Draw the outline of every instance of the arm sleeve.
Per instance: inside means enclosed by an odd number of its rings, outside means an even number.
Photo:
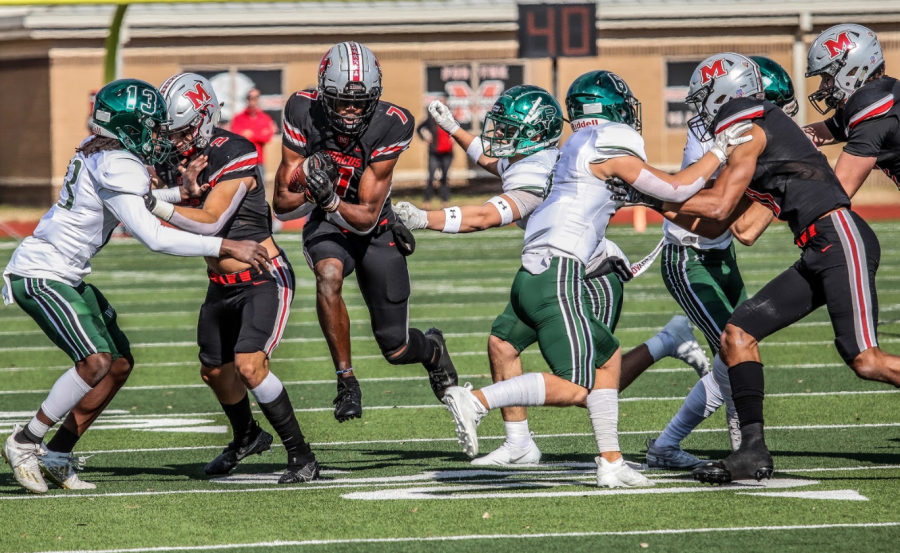
[[[838,114],[824,121],[826,127],[832,135],[835,140],[841,142],[846,142],[848,137],[844,131],[843,126],[839,123],[838,118]]]
[[[181,190],[177,187],[169,187],[171,188],[155,189],[150,192],[159,200],[174,204],[178,204],[182,201]]]
[[[182,215],[176,210],[172,215],[168,222],[174,226],[185,231],[206,236],[212,236],[220,232],[231,219],[239,208],[243,200],[247,193],[247,185],[242,181],[239,185],[237,190],[231,200],[230,204],[214,223],[204,223],[196,221]]]
[[[119,193],[101,188],[98,193],[106,208],[110,210],[117,219],[122,222],[133,236],[152,251],[178,256],[193,257],[219,257],[222,238],[200,236],[165,227],[151,214],[147,211],[142,198],[133,194]]]
[[[278,220],[283,222],[298,219],[305,217],[315,209],[316,205],[315,203],[305,202],[296,209],[287,213],[279,214],[274,214]]]
[[[860,157],[877,157],[885,151],[885,143],[898,132],[898,120],[894,117],[885,117],[861,122],[852,128],[846,140],[844,151],[852,155]]]

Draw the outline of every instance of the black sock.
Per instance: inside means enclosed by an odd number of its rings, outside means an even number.
[[[388,362],[395,365],[401,365],[417,363],[434,363],[439,352],[433,341],[428,339],[421,330],[409,327],[408,332],[409,340],[406,348],[401,354],[393,358],[388,357]]]
[[[748,424],[763,423],[764,376],[762,363],[749,361],[741,363],[729,368],[729,375],[732,391],[732,396],[742,428]]]
[[[246,446],[254,436],[254,431],[255,427],[253,415],[250,408],[249,396],[245,393],[244,397],[236,403],[232,405],[221,404],[224,412],[228,418],[233,431],[233,438],[235,443],[240,446]]]
[[[288,454],[288,466],[299,468],[315,459],[310,447],[305,441],[287,392],[283,389],[276,399],[268,403],[259,403],[261,410],[280,438]]]
[[[67,453],[71,453],[80,438],[79,435],[71,431],[62,425],[47,445],[47,449],[54,452]]]
[[[359,388],[359,383],[355,376],[345,377],[339,376],[337,379],[337,385],[338,393],[341,393],[344,389],[351,388]]]
[[[14,437],[14,441],[21,444],[31,443],[38,444],[42,443],[42,438],[37,436],[30,432],[29,428],[26,426]]]

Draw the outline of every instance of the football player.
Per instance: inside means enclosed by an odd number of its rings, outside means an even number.
[[[850,200],[827,161],[785,112],[765,99],[761,75],[756,62],[732,53],[715,55],[702,62],[692,77],[689,101],[700,112],[695,127],[699,136],[721,135],[741,124],[750,124],[751,142],[737,146],[711,188],[700,192],[684,202],[664,202],[662,210],[722,222],[747,209],[744,197],[765,205],[778,218],[787,222],[802,253],[799,260],[735,310],[722,333],[720,358],[727,366],[733,397],[741,427],[740,448],[720,462],[694,469],[694,478],[704,482],[718,483],[741,479],[770,477],[774,463],[765,443],[763,417],[764,379],[757,342],[801,319],[819,307],[827,305],[834,332],[837,352],[859,377],[900,385],[900,357],[887,354],[877,346],[875,276],[880,257],[880,244],[869,226],[849,208]]]
[[[124,79],[109,83],[98,92],[89,126],[93,135],[81,143],[69,165],[59,200],[45,215],[34,232],[17,247],[5,269],[3,295],[5,304],[17,303],[76,364],[57,380],[35,416],[23,430],[17,425],[2,447],[2,455],[12,467],[17,482],[32,493],[46,493],[49,489],[42,473],[53,483],[66,489],[91,489],[97,486],[79,480],[72,451],[76,442],[124,384],[134,364],[128,339],[117,325],[117,313],[97,288],[83,280],[91,272],[90,261],[100,250],[120,222],[143,244],[153,251],[182,256],[231,256],[260,273],[270,257],[258,243],[195,235],[165,227],[145,209],[143,196],[149,192],[150,178],[144,165],[164,159],[171,146],[167,136],[169,122],[165,101],[154,87],[140,80]],[[66,416],[64,424],[48,444],[41,443],[48,430]]]
[[[721,235],[710,239],[681,228],[667,218],[663,225],[666,244],[663,251],[662,276],[668,290],[694,324],[701,329],[714,355],[713,372],[704,376],[692,389],[682,406],[661,434],[648,442],[647,463],[650,468],[684,469],[699,466],[703,461],[681,449],[680,442],[724,403],[732,449],[737,450],[740,444],[740,427],[730,395],[727,367],[716,354],[720,347],[720,335],[735,308],[748,297],[737,263],[733,240],[734,236],[745,245],[751,246],[772,220],[773,213],[760,204],[754,203],[732,228]],[[799,111],[791,79],[785,70],[771,59],[760,56],[750,56],[760,67],[766,98],[792,117]],[[683,169],[696,161],[712,146],[712,141],[700,141],[693,132],[688,132],[682,165]]]
[[[808,52],[807,77],[819,76],[821,80],[818,90],[808,96],[810,101],[822,115],[834,110],[834,115],[825,121],[809,124],[804,128],[816,145],[821,146],[842,141],[845,145],[835,167],[835,172],[848,196],[853,197],[874,168],[880,169],[900,188],[900,81],[885,74],[885,60],[877,36],[868,28],[853,24],[841,24],[826,30],[811,44]]]
[[[302,212],[303,203],[310,202],[316,206],[303,230],[304,254],[317,279],[317,315],[330,350],[337,377],[337,393],[334,415],[339,422],[362,416],[361,391],[352,366],[348,311],[341,295],[344,279],[356,270],[358,285],[368,308],[375,339],[387,362],[397,365],[420,363],[426,368],[434,394],[441,400],[447,387],[457,384],[457,375],[441,331],[433,328],[425,332],[409,327],[410,282],[405,255],[412,252],[401,233],[409,233],[400,225],[394,228],[396,220],[389,199],[393,170],[401,153],[408,148],[415,127],[413,116],[404,108],[381,100],[382,80],[380,65],[370,49],[356,42],[343,42],[332,47],[320,61],[317,90],[296,92],[285,105],[282,160],[276,175],[275,213]]]
[[[513,282],[511,293],[512,315],[536,334],[538,345],[552,372],[526,374],[501,381],[473,392],[470,387],[455,386],[447,390],[444,400],[455,419],[458,437],[467,455],[474,457],[478,452],[477,426],[488,410],[512,406],[587,406],[599,451],[597,481],[600,487],[648,486],[654,483],[625,464],[619,449],[617,431],[621,354],[617,340],[590,308],[589,288],[584,283],[591,255],[606,248],[605,230],[619,204],[603,183],[614,176],[629,182],[635,179],[669,198],[696,193],[725,159],[727,148],[740,140],[741,127],[717,138],[716,147],[696,164],[675,175],[665,174],[647,165],[640,130],[640,105],[623,80],[611,72],[596,72],[596,92],[577,97],[583,121],[561,149],[544,202],[537,207],[527,222],[521,266]]]
[[[481,206],[450,207],[442,211],[422,211],[407,202],[400,202],[394,209],[403,223],[412,230],[424,228],[451,233],[472,232],[514,223],[524,228],[529,216],[542,201],[552,169],[559,155],[557,146],[564,124],[562,108],[548,92],[536,86],[522,85],[504,91],[486,116],[480,138],[461,129],[449,109],[439,101],[432,102],[428,110],[438,123],[468,154],[473,161],[502,179],[503,194],[494,197]],[[708,370],[708,361],[693,336],[686,317],[676,316],[660,333],[623,356],[623,372],[634,377],[620,381],[620,391],[654,362],[665,356],[673,356],[693,366],[701,376]],[[585,280],[590,292],[592,312],[614,333],[622,306],[623,284],[633,277],[633,270],[623,252],[608,239],[605,248],[592,257],[586,269],[590,275],[604,261],[609,268],[614,261],[619,274],[607,270],[605,275]],[[516,318],[512,305],[508,304],[504,312],[493,322],[488,348],[492,379],[497,382],[523,374],[520,353],[538,340],[535,332]],[[530,432],[525,407],[506,407],[501,410],[506,430],[506,441],[496,450],[472,461],[473,465],[505,465],[538,463],[542,455]],[[581,95],[599,96],[610,110],[618,94],[608,98],[601,93],[604,85],[609,87],[612,83],[598,71],[581,76],[572,86],[566,99],[573,127],[580,127],[583,119]],[[649,255],[640,266],[641,271],[646,270],[654,259]]]
[[[270,449],[273,437],[259,427],[251,412],[248,390],[281,439],[289,459],[278,483],[308,482],[318,478],[319,466],[302,433],[283,382],[268,368],[270,359],[285,330],[294,293],[294,277],[291,265],[272,237],[271,218],[254,144],[238,134],[216,127],[220,105],[210,82],[198,74],[180,73],[168,78],[160,88],[173,121],[170,133],[175,151],[168,161],[155,165],[161,181],[176,188],[154,191],[151,212],[178,228],[202,234],[255,241],[264,247],[272,260],[270,270],[262,273],[252,271],[248,265],[227,256],[206,258],[210,283],[198,320],[198,339],[201,376],[215,394],[232,426],[233,439],[223,451],[204,468],[208,475],[228,474],[244,457]],[[176,206],[164,200],[169,193],[175,201],[185,200],[198,207]]]

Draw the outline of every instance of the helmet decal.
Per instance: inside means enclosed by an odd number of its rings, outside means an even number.
[[[726,69],[724,67],[724,59],[720,58],[706,65],[700,67],[701,79],[702,84],[707,84],[714,78],[724,77],[727,73]]]
[[[206,90],[201,82],[197,82],[193,89],[188,89],[182,95],[191,102],[195,110],[198,110],[211,101],[211,94]]]
[[[826,49],[831,59],[834,59],[840,56],[845,51],[856,47],[856,45],[850,38],[846,30],[838,35],[835,39],[823,40],[822,47]]]

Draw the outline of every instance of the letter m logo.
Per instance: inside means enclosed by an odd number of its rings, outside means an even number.
[[[719,59],[712,62],[711,64],[701,67],[701,81],[704,85],[709,83],[712,79],[726,76],[727,72],[724,67],[724,59]]]
[[[204,88],[201,83],[197,83],[192,91],[189,89],[182,95],[191,102],[195,110],[199,110],[202,106],[211,100],[211,96]]]
[[[824,41],[822,45],[828,52],[831,59],[835,59],[844,52],[856,46],[849,37],[846,31],[839,34],[835,39],[831,39]]]

